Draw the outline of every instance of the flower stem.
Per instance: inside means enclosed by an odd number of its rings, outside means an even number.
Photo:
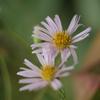
[[[65,92],[63,88],[59,89],[58,93],[60,97],[60,100],[66,100]]]
[[[5,92],[5,100],[11,100],[11,84],[9,74],[7,68],[7,66],[5,60],[3,56],[0,56],[0,67],[3,79],[3,81]]]

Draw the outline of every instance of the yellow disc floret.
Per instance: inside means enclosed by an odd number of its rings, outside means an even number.
[[[46,65],[44,66],[43,66],[41,74],[42,74],[42,79],[45,80],[49,81],[53,79],[55,74],[56,70],[54,66]]]
[[[70,35],[64,32],[58,32],[57,34],[56,32],[53,38],[53,42],[55,46],[59,49],[63,49],[69,47],[71,43],[71,37],[69,36]]]

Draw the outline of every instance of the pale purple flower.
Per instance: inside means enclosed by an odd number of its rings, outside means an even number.
[[[35,38],[38,38],[44,42],[40,43],[32,44],[31,46],[33,50],[33,53],[37,53],[41,52],[41,46],[42,48],[46,46],[46,45],[50,45],[55,55],[56,54],[60,52],[61,53],[61,57],[63,62],[67,60],[70,55],[72,55],[74,62],[76,65],[78,62],[78,58],[75,50],[77,47],[76,48],[75,43],[80,41],[84,39],[89,36],[89,31],[90,33],[91,29],[90,27],[86,28],[86,29],[75,36],[72,36],[72,34],[76,31],[78,27],[82,25],[83,24],[79,24],[80,16],[76,15],[73,17],[67,29],[68,30],[63,30],[62,26],[61,21],[58,15],[55,15],[55,17],[53,21],[49,16],[45,18],[46,22],[42,21],[41,24],[43,26],[38,26],[34,27],[33,33],[35,34],[31,35]]]
[[[20,91],[29,90],[29,91],[36,90],[43,88],[49,85],[50,86],[55,90],[57,90],[61,88],[62,86],[61,81],[60,83],[60,78],[63,77],[68,76],[73,69],[74,68],[73,66],[65,67],[64,63],[59,64],[61,65],[55,66],[55,64],[54,60],[55,60],[54,56],[51,51],[46,49],[47,50],[43,49],[43,53],[41,54],[37,54],[37,58],[38,57],[40,64],[41,62],[41,66],[40,68],[30,62],[30,61],[26,59],[25,58],[24,63],[28,68],[19,68],[23,71],[20,71],[16,74],[21,76],[24,77],[23,79],[19,80],[19,83],[26,84],[26,85],[20,88]]]

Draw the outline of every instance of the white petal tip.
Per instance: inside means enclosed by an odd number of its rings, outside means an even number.
[[[21,87],[19,90],[20,92],[24,91]]]
[[[35,54],[37,52],[32,51],[32,54]]]
[[[30,45],[31,49],[33,45]]]
[[[20,75],[20,72],[15,73],[18,75]]]
[[[28,60],[26,59],[25,57],[24,61]]]
[[[50,18],[51,17],[47,16],[46,19]]]
[[[81,17],[77,14],[75,14],[74,17],[79,17],[79,18]]]
[[[34,37],[34,34],[32,34],[32,37]],[[33,33],[34,33],[34,32],[33,31]]]
[[[89,32],[93,29],[90,27],[87,28]]]
[[[56,13],[55,17],[59,17],[58,13],[57,15]]]

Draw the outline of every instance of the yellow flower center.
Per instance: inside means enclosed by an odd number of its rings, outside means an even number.
[[[56,70],[54,66],[46,65],[44,66],[43,66],[41,74],[42,74],[42,79],[45,80],[49,81],[53,79],[55,74]]]
[[[63,49],[69,47],[71,43],[71,38],[67,33],[63,32],[59,32],[55,34],[53,38],[53,42],[55,46],[59,49]]]

